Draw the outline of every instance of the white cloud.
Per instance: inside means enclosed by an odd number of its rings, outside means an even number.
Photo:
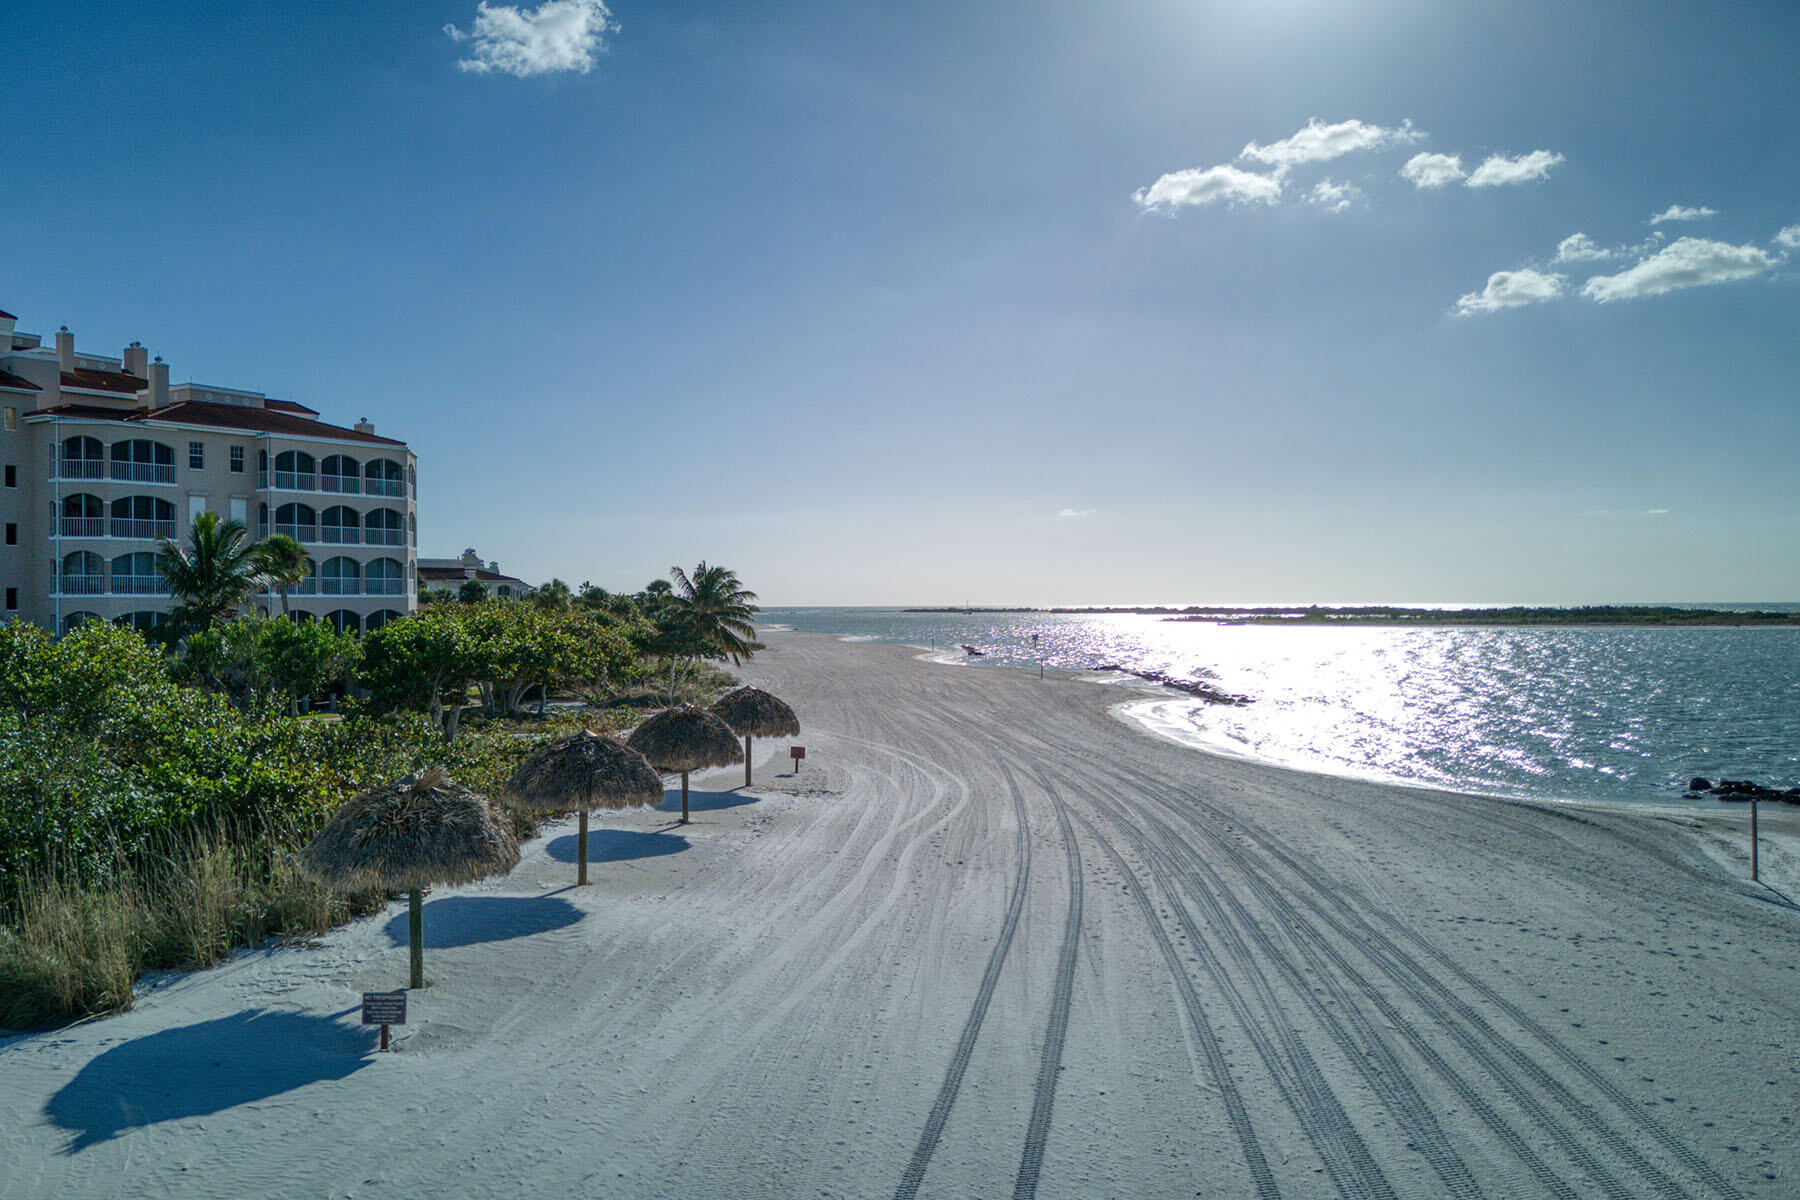
[[[1792,225],[1784,228],[1777,233],[1774,239],[1777,244],[1790,248],[1800,249],[1800,225]]]
[[[1094,509],[1085,509],[1063,508],[1056,514],[1060,518],[1081,518],[1090,516],[1095,514],[1098,511]]]
[[[1459,156],[1431,153],[1421,153],[1414,156],[1401,168],[1400,175],[1419,188],[1435,188],[1463,179],[1465,175]]]
[[[479,73],[497,72],[522,77],[571,71],[585,73],[591,69],[595,54],[604,48],[604,35],[618,28],[603,0],[547,0],[534,10],[508,5],[492,5],[480,0],[471,29],[467,32],[446,24],[445,31],[455,42],[472,41],[472,56],[458,61],[461,70]]]
[[[1252,142],[1246,145],[1239,157],[1273,166],[1280,175],[1298,164],[1327,161],[1361,150],[1375,149],[1397,142],[1416,140],[1424,135],[1413,130],[1409,119],[1396,128],[1383,127],[1353,119],[1327,125],[1315,117],[1301,130],[1289,137],[1265,146]]]
[[[1457,300],[1456,311],[1462,315],[1524,306],[1556,298],[1562,294],[1565,276],[1558,274],[1545,274],[1529,268],[1515,271],[1503,271],[1492,274],[1482,292],[1465,294]]]
[[[1327,179],[1318,183],[1308,194],[1308,202],[1328,208],[1334,212],[1341,212],[1349,208],[1355,199],[1362,194],[1359,189],[1348,183],[1340,183]]]
[[[1278,176],[1246,171],[1227,164],[1204,169],[1194,168],[1162,175],[1151,187],[1134,192],[1134,200],[1145,208],[1165,206],[1171,209],[1217,201],[1274,203],[1281,195],[1283,184]]]
[[[1563,154],[1542,150],[1536,150],[1513,159],[1497,154],[1489,157],[1468,178],[1466,187],[1482,187],[1521,183],[1545,179],[1551,167],[1564,161]]]
[[[1599,302],[1662,294],[1684,288],[1726,282],[1751,277],[1771,268],[1778,260],[1755,245],[1738,246],[1707,239],[1683,237],[1656,252],[1622,273],[1610,276],[1593,276],[1583,286],[1583,294]]]
[[[1572,262],[1601,260],[1613,257],[1617,252],[1600,246],[1584,233],[1578,232],[1562,240],[1558,245],[1555,262]]]
[[[1654,225],[1672,221],[1688,221],[1706,218],[1716,215],[1716,211],[1708,207],[1690,207],[1672,204],[1668,209],[1650,218],[1650,224]]]

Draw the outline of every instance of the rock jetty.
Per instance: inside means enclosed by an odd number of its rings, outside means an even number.
[[[1252,697],[1226,692],[1202,681],[1182,679],[1160,672],[1136,670],[1117,663],[1107,663],[1091,668],[1096,671],[1111,671],[1123,673],[1176,690],[1212,704],[1239,705],[1251,703]]]
[[[1726,801],[1750,801],[1777,802],[1800,805],[1800,788],[1778,789],[1743,780],[1722,780],[1716,784],[1703,777],[1693,777],[1689,782],[1686,798],[1702,798],[1707,796]]]

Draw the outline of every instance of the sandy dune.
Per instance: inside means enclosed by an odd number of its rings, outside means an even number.
[[[377,1055],[353,1011],[360,993],[405,981],[403,906],[302,947],[246,954],[226,967],[151,987],[130,1015],[0,1046],[0,1196],[1117,1196],[1788,1197],[1796,1194],[1800,911],[1778,891],[1749,884],[1736,842],[1694,819],[1528,806],[1310,777],[1205,757],[1152,737],[1108,712],[1126,693],[1075,678],[932,666],[897,648],[780,633],[745,674],[795,703],[809,756],[796,777],[780,744],[761,744],[756,790],[733,768],[696,779],[695,823],[675,829],[666,810],[608,818],[594,838],[595,885],[574,889],[572,821],[548,830],[510,878],[432,894],[426,908],[428,977],[395,1054]],[[1793,875],[1793,857],[1771,850],[1779,880]]]

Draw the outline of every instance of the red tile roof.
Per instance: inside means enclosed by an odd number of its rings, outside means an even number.
[[[264,403],[267,408],[282,411],[304,413],[318,416],[318,411],[293,401],[270,399],[265,399]]]
[[[17,320],[17,317],[13,314],[0,310],[0,319],[8,319]]]
[[[73,372],[67,371],[61,372],[62,387],[111,392],[134,395],[149,386],[148,381],[128,373],[77,367]]]
[[[444,581],[456,581],[470,578],[465,567],[421,567],[417,569],[421,579]],[[474,570],[473,579],[486,582],[508,582],[525,584],[524,580],[498,573],[483,568]]]
[[[20,390],[41,391],[40,387],[28,380],[0,368],[0,387]]]
[[[203,402],[184,402],[149,411],[138,409],[109,409],[91,405],[71,404],[38,410],[42,414],[133,422],[164,421],[256,432],[284,434],[306,438],[332,439],[404,447],[404,442],[340,427],[288,412]]]

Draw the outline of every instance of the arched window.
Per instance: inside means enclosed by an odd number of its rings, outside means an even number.
[[[365,595],[404,595],[404,567],[399,561],[389,558],[378,558],[366,564],[364,571]]]
[[[340,632],[360,633],[362,629],[360,616],[351,610],[340,609],[328,613],[324,619]]]
[[[320,593],[328,595],[359,595],[361,590],[361,572],[359,564],[354,560],[342,555],[325,561],[319,571]]]
[[[259,503],[257,519],[257,536],[266,537],[269,533],[269,509],[266,503]]]
[[[133,496],[114,500],[111,505],[110,535],[115,538],[148,539],[171,538],[175,537],[174,508],[169,501],[147,496]]]
[[[111,464],[110,475],[111,479],[137,482],[174,483],[174,454],[172,449],[164,444],[143,439],[116,441],[111,448]]]
[[[364,542],[370,545],[401,546],[405,544],[405,537],[402,526],[402,517],[399,511],[391,509],[377,509],[364,515]]]
[[[361,492],[361,469],[358,460],[346,455],[332,455],[324,459],[320,465],[320,491],[354,494]]]
[[[346,544],[353,545],[361,543],[361,517],[357,511],[347,506],[338,505],[325,509],[320,517],[320,541],[329,544]]]
[[[511,598],[513,593],[510,585],[501,584],[497,589],[497,595],[501,598]]]
[[[136,629],[141,633],[150,633],[167,622],[168,614],[161,611],[142,610],[115,617],[112,624]]]
[[[312,507],[303,503],[291,502],[277,507],[275,518],[275,531],[303,542],[315,542],[317,538],[315,526],[316,514]]]
[[[64,619],[62,632],[66,634],[87,623],[100,621],[98,614],[87,611],[79,611],[67,615]]]
[[[313,456],[303,451],[287,450],[275,455],[273,487],[280,489],[312,491],[318,489],[315,474],[316,461]]]
[[[408,544],[416,547],[416,514],[409,512],[407,516]]]
[[[99,439],[85,436],[72,436],[63,440],[59,450],[58,475],[64,479],[101,479],[106,477],[105,450]]]
[[[87,551],[77,551],[66,555],[61,561],[59,575],[60,592],[64,595],[88,595],[104,593],[103,561],[99,554]]]
[[[405,495],[404,476],[400,464],[390,459],[375,459],[364,465],[364,489],[367,494],[381,496],[400,497]]]
[[[117,595],[156,595],[167,594],[167,586],[157,566],[157,556],[150,552],[140,551],[117,556],[112,560],[110,574],[110,592]]]
[[[105,537],[105,507],[100,498],[91,494],[79,493],[64,498],[61,503],[60,522],[60,534],[65,537]]]
[[[371,633],[394,621],[403,619],[404,614],[396,610],[382,609],[368,615],[364,622],[364,632]]]

